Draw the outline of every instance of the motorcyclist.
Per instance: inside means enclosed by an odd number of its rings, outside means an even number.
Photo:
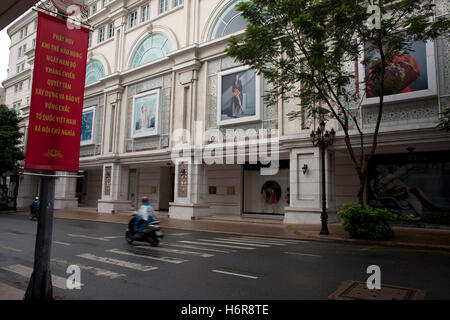
[[[36,196],[34,200],[30,205],[30,219],[33,219],[38,217],[38,214],[40,206],[40,202],[39,197]]]
[[[149,198],[147,196],[143,196],[145,197],[142,197],[142,204],[136,214],[135,225],[135,231],[139,233],[139,235],[142,235],[142,232],[145,227],[146,226],[150,223],[157,220],[154,211],[149,202]]]

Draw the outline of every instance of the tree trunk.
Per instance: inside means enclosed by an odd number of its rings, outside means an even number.
[[[366,174],[363,173],[358,170],[357,169],[358,173],[359,181],[360,182],[358,194],[357,195],[358,199],[358,203],[361,209],[362,208],[366,205],[365,204],[364,194],[366,182]]]

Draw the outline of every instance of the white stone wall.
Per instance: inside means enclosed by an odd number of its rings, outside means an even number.
[[[88,170],[87,184],[86,189],[86,194],[84,197],[85,200],[84,205],[90,207],[96,207],[97,205],[98,200],[101,198],[102,184],[103,173],[101,169],[99,170]]]
[[[237,216],[241,214],[243,190],[242,185],[242,165],[213,165],[211,166],[207,166],[207,193],[206,202],[211,206],[209,211],[211,215],[226,215]],[[235,194],[231,195],[227,194],[227,187],[235,187]],[[216,186],[216,194],[209,194],[209,186]]]
[[[150,203],[155,210],[159,209],[159,203],[160,181],[160,171],[159,167],[144,167],[138,169],[138,187],[137,191],[138,207],[140,206],[141,197],[145,196],[149,197]],[[155,193],[152,193],[152,187],[156,188]]]

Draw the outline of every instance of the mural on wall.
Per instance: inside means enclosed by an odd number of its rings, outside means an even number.
[[[148,92],[147,92],[134,96],[133,110],[132,131],[132,137],[140,137],[154,135],[158,134],[158,125],[159,103],[159,90],[153,90]]]
[[[387,102],[427,96],[436,94],[436,87],[434,71],[433,72],[434,64],[433,44],[420,41],[415,41],[408,53],[400,56],[396,56],[388,65],[385,76],[385,90],[384,94]],[[369,44],[365,44],[365,58],[370,57],[372,61],[369,65],[363,66],[361,72],[364,76],[365,82],[365,98],[364,103],[375,103],[379,101],[380,84],[379,80],[373,79],[376,74],[380,72],[381,60],[379,52]]]
[[[421,160],[412,161],[400,155],[384,156],[377,157],[371,171],[369,178],[369,186],[368,190],[369,204],[375,207],[386,208],[392,212],[402,214],[413,214],[417,217],[424,218],[427,212],[448,212],[450,215],[450,157],[439,157],[432,154],[421,154]]]
[[[217,94],[219,110],[217,114],[217,124],[222,125],[231,124],[243,122],[260,120],[260,79],[255,70],[251,70],[247,67],[239,67],[218,73],[218,94]]]
[[[85,145],[92,144],[93,142],[94,130],[95,108],[96,107],[92,107],[84,110],[82,114],[81,134],[80,143],[81,145]]]

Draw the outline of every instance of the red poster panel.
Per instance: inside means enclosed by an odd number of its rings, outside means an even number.
[[[71,29],[66,26],[66,21],[38,11],[38,25],[35,54],[28,134],[25,164],[25,169],[34,170],[64,171],[77,172],[79,167],[80,140],[87,53],[89,30],[83,27]]]

